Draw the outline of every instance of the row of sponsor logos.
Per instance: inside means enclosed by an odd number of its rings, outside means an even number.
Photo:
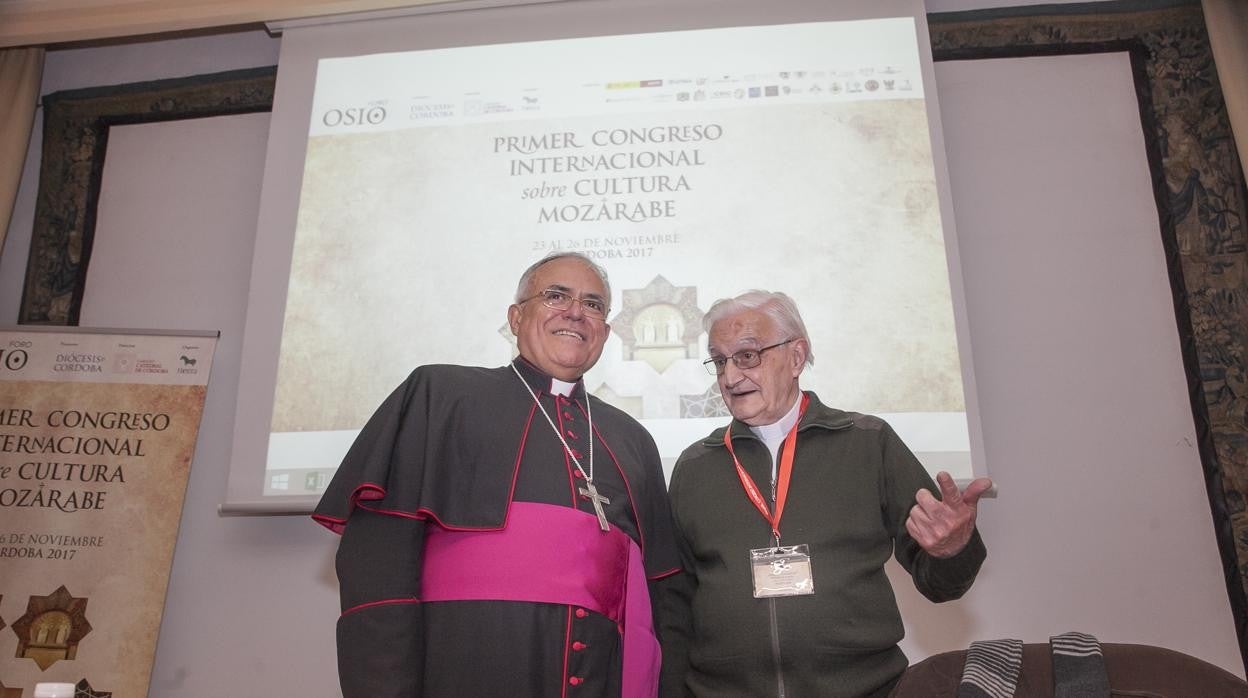
[[[865,68],[854,71],[799,71],[749,75],[738,77],[629,80],[587,85],[577,89],[581,96],[602,90],[603,103],[642,101],[655,103],[690,102],[797,96],[833,97],[895,92],[902,93],[915,91],[915,80],[900,75],[898,68],[886,67],[882,69]],[[536,112],[542,109],[541,89],[530,87],[516,97],[488,99],[474,93],[456,101],[422,102],[409,106],[406,119],[411,122],[523,112]],[[355,106],[331,106],[320,114],[320,124],[327,128],[380,126],[394,115],[391,100],[374,100]]]
[[[698,89],[691,91],[678,91],[672,94],[657,95],[647,100],[656,102],[671,101],[741,100],[759,98],[797,96],[801,95],[826,96],[850,95],[883,92],[912,92],[914,88],[912,81],[908,79],[899,80],[889,79],[878,80],[873,78],[862,81],[855,80],[843,83],[836,81],[826,84],[816,83],[797,86],[780,84],[756,85],[725,88]],[[607,97],[606,102],[646,99],[645,95],[634,96],[630,95],[622,98]]]
[[[108,354],[87,350],[78,350],[71,345],[52,349],[36,346],[34,341],[18,338],[9,340],[6,347],[0,347],[0,370],[8,372],[19,372],[32,365],[47,366],[46,353],[51,355],[50,371],[56,373],[109,374],[168,374],[197,375],[200,370],[195,346],[183,346],[177,357],[155,357],[138,353],[132,345],[126,345]]]
[[[757,83],[798,81],[821,82],[832,80],[846,81],[855,79],[880,78],[894,79],[901,76],[905,71],[893,66],[864,66],[852,69],[747,73],[739,75],[724,75],[712,77],[650,79],[633,81],[619,81],[606,83],[607,89],[616,89],[632,87],[696,86],[710,86]]]

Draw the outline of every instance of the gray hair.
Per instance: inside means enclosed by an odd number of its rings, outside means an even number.
[[[581,262],[598,276],[604,288],[605,299],[609,305],[611,301],[611,288],[606,271],[586,255],[578,252],[553,252],[535,262],[526,269],[520,277],[514,301],[518,303],[531,296],[535,291],[530,288],[535,274],[542,266],[557,260],[571,258]]]
[[[785,339],[803,339],[807,346],[805,366],[814,366],[813,349],[809,335],[795,302],[787,295],[781,292],[773,292],[762,290],[750,290],[736,297],[717,300],[710,308],[703,318],[703,329],[708,332],[716,322],[743,311],[752,310],[761,312],[772,319]]]

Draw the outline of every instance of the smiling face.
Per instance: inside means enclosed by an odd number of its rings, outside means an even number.
[[[778,422],[794,405],[799,393],[798,378],[805,363],[807,350],[805,340],[797,339],[787,344],[762,352],[760,365],[747,369],[739,369],[731,359],[727,361],[723,372],[717,380],[724,401],[735,418],[751,426],[762,426]],[[758,350],[791,338],[779,336],[775,321],[760,310],[743,310],[714,322],[709,332],[709,352],[713,358],[729,357],[739,351],[747,349]]]
[[[516,337],[520,355],[550,376],[565,381],[574,382],[595,364],[603,349],[609,330],[608,322],[586,316],[582,304],[576,301],[566,310],[557,310],[544,305],[541,298],[532,296],[553,287],[576,299],[595,298],[609,304],[603,284],[598,275],[583,262],[574,258],[559,258],[543,265],[535,271],[524,302],[509,306],[508,317],[510,329]]]

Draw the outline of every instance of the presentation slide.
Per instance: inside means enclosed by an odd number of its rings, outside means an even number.
[[[815,361],[800,381],[832,407],[884,416],[930,470],[972,477],[967,405],[914,19],[900,18],[711,29],[376,54],[318,61],[268,444],[264,495],[311,495],[322,491],[357,432],[380,402],[417,365],[435,363],[503,366],[517,354],[505,317],[521,271],[547,253],[577,250],[607,269],[613,290],[609,338],[599,363],[584,377],[588,391],[636,417],[654,435],[668,471],[682,450],[731,418],[702,362],[708,357],[701,317],[715,300],[756,288],[783,291],[796,299],[809,329]]]

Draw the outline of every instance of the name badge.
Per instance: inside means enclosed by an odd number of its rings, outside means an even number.
[[[814,594],[813,576],[808,544],[752,549],[750,555],[753,584],[753,597],[758,598],[766,598]]]

